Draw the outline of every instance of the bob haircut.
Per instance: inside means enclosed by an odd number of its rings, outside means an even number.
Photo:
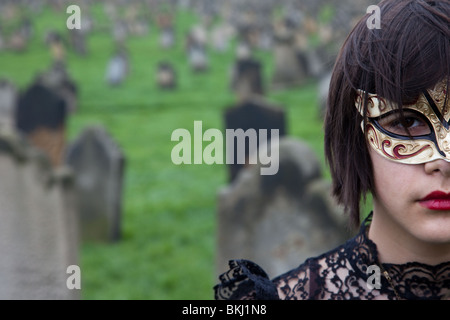
[[[332,193],[350,216],[350,224],[354,227],[360,224],[360,205],[369,192],[376,198],[372,165],[365,137],[361,128],[362,117],[355,106],[358,88],[366,92],[366,96],[363,100],[364,115],[367,111],[367,93],[377,94],[395,103],[401,112],[403,105],[414,103],[425,89],[430,88],[450,75],[450,0],[386,0],[379,3],[381,19],[380,29],[369,29],[366,22],[370,14],[366,14],[355,26],[343,44],[335,63],[330,84],[324,124],[325,138],[325,156],[330,169],[332,180]]]

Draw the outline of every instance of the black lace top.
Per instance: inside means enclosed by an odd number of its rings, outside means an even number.
[[[384,299],[429,299],[433,300],[442,299],[450,299],[450,261],[433,266],[415,262],[403,264],[379,264],[376,245],[367,236],[368,227],[371,215],[362,223],[359,233],[342,245],[317,257],[307,259],[303,264],[296,268],[271,280],[261,267],[249,260],[233,260],[229,262],[230,269],[219,277],[221,282],[214,287],[216,300],[228,299],[233,300],[241,299],[252,300],[258,299],[262,300],[289,299],[306,300],[311,299],[315,300]],[[383,271],[387,272],[386,276]]]

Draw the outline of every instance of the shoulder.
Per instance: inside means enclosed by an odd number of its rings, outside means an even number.
[[[316,257],[308,259],[297,267],[287,272],[272,279],[270,279],[266,272],[257,264],[248,260],[229,260],[229,270],[219,276],[220,283],[214,287],[215,297],[216,300],[268,300],[291,299],[304,300],[315,299],[320,291],[321,278],[324,274],[323,270],[327,265],[327,261],[335,259],[342,247],[339,247],[331,251]]]
[[[343,245],[318,256],[310,258],[296,268],[276,277],[272,281],[277,288],[280,299],[289,300],[309,300],[322,299],[323,290],[326,285],[326,279],[332,277],[335,272],[335,266],[338,264],[346,264],[341,261],[345,260],[345,246]]]

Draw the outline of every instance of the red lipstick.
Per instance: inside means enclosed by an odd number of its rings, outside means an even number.
[[[431,210],[439,210],[441,211],[450,210],[450,193],[446,193],[441,191],[434,191],[429,194],[420,200],[419,202],[422,206]]]

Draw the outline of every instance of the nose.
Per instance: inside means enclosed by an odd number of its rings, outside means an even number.
[[[450,163],[445,160],[438,159],[427,163],[425,163],[425,172],[428,174],[440,174],[445,177],[450,177]]]

